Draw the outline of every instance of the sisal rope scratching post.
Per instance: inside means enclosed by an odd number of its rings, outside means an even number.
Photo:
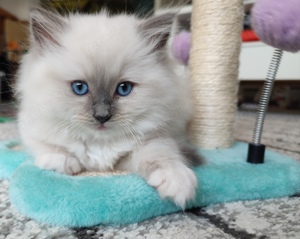
[[[226,148],[230,147],[233,142],[233,124],[236,108],[237,81],[239,62],[239,56],[241,43],[240,36],[242,28],[243,10],[243,0],[233,0],[229,1],[219,0],[212,1],[204,0],[193,1],[192,22],[192,43],[189,63],[194,97],[195,113],[190,129],[191,138],[197,146],[207,149]]]

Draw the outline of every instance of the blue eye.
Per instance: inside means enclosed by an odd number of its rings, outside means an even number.
[[[73,82],[71,86],[72,86],[72,88],[75,94],[80,95],[84,95],[88,93],[88,87],[87,83],[86,83],[82,81],[76,81],[74,82]]]
[[[125,96],[129,95],[132,90],[133,86],[134,85],[130,82],[123,82],[119,84],[117,88],[116,93],[121,96]]]

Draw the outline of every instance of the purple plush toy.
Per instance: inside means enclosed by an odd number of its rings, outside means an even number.
[[[277,48],[287,51],[295,52],[300,50],[300,0],[258,0],[255,4],[252,10],[252,24],[254,29],[256,33],[263,42]]]
[[[277,48],[287,51],[295,52],[300,50],[300,0],[258,0],[255,4],[252,10],[252,24],[256,33],[263,42]],[[190,47],[191,47],[191,32],[182,32],[175,36],[171,47],[173,55],[184,64],[188,65]]]
[[[190,47],[191,47],[191,33],[189,32],[182,32],[175,36],[171,46],[171,49],[174,56],[184,64],[186,65],[188,64]]]

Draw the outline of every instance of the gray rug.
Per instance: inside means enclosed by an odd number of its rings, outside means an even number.
[[[263,239],[272,238],[276,238],[280,239],[291,238],[300,239],[300,197],[296,196],[262,201],[253,201],[237,202],[215,205],[203,208],[197,208],[192,210],[159,217],[136,224],[133,224],[125,227],[117,226],[98,226],[90,228],[71,228],[53,227],[39,223],[24,216],[19,214],[10,204],[7,193],[9,181],[0,181],[0,239],[40,239],[45,238],[49,239],[60,238],[66,239],[70,238],[89,239],[95,238],[112,239],[156,239],[160,238],[167,239],[214,239],[223,238],[227,239],[236,238],[244,239],[257,238]],[[295,115],[269,114],[266,119],[264,133],[262,143],[266,144],[268,148],[300,160],[300,115]],[[237,113],[235,124],[235,136],[237,140],[250,142],[255,119],[255,114],[245,111]],[[15,123],[0,124],[0,140],[16,138],[18,135]]]

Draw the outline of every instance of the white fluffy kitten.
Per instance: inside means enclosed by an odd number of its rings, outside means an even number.
[[[126,170],[141,175],[152,186],[156,188],[161,196],[173,199],[175,203],[183,207],[187,201],[194,198],[197,180],[190,166],[189,158],[193,155],[193,150],[188,142],[186,127],[192,116],[192,111],[188,78],[185,70],[179,73],[179,62],[174,59],[169,52],[169,40],[174,18],[172,14],[144,19],[126,15],[110,16],[105,13],[90,15],[75,14],[64,17],[42,9],[32,9],[30,25],[31,35],[31,48],[23,59],[18,77],[17,92],[20,100],[19,125],[22,139],[35,158],[35,164],[39,167],[71,175],[84,171],[97,171]]]

